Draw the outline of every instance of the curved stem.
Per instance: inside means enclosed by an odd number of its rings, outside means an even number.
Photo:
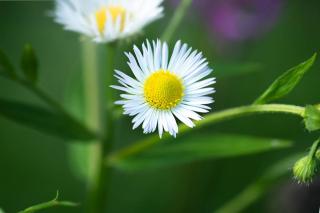
[[[57,194],[55,198],[53,200],[46,202],[34,205],[25,209],[25,210],[20,211],[17,213],[32,213],[40,211],[46,209],[58,206],[73,207],[77,207],[79,204],[73,202],[67,201],[62,201],[58,200],[59,193],[57,191]]]
[[[311,147],[309,154],[310,159],[316,157],[316,155],[317,151],[320,146],[320,138],[316,141],[315,141]]]
[[[272,113],[280,113],[291,114],[303,117],[305,109],[299,106],[279,104],[267,104],[265,105],[252,105],[233,108],[213,113],[209,114],[210,115],[205,116],[203,120],[197,122],[195,128],[200,128],[206,126],[223,121],[229,120],[235,118],[253,114]],[[160,139],[156,136],[151,136],[151,137],[136,143],[113,153],[107,158],[107,163],[111,164],[116,161],[123,158],[136,154],[145,150],[157,143]],[[179,136],[188,132],[192,129],[184,125],[179,125]],[[167,140],[171,136],[165,135],[162,140]]]
[[[169,42],[172,37],[172,36],[181,22],[189,6],[191,5],[192,1],[193,0],[181,0],[181,2],[178,7],[174,15],[170,21],[168,26],[161,37],[162,40],[165,41]]]

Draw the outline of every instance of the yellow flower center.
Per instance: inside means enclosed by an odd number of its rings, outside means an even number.
[[[108,18],[107,15],[108,12],[111,16],[113,22],[115,23],[118,17],[120,16],[121,20],[120,27],[120,31],[123,31],[124,29],[125,22],[126,12],[125,8],[121,6],[109,6],[107,7],[103,7],[96,12],[95,14],[99,32],[102,33],[104,30]]]
[[[150,75],[146,80],[144,84],[144,95],[145,99],[149,105],[155,108],[163,110],[167,109],[171,109],[179,104],[184,94],[183,93],[184,88],[182,83],[180,79],[174,74],[166,70],[161,69],[156,72]]]

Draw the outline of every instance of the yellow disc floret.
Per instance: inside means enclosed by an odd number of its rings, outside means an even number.
[[[95,13],[98,29],[101,34],[104,30],[107,21],[107,13],[109,13],[111,17],[113,22],[116,22],[117,18],[120,16],[121,21],[120,26],[120,31],[123,31],[124,29],[126,13],[126,9],[121,6],[110,6],[106,7],[103,7],[100,9]]]
[[[184,91],[183,85],[180,79],[174,74],[166,70],[160,69],[149,76],[146,80],[144,84],[144,96],[147,103],[151,106],[158,109],[164,110],[173,108],[179,104],[183,97],[183,89]]]

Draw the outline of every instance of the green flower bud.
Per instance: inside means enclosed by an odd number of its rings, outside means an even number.
[[[309,183],[312,181],[316,174],[318,168],[319,162],[319,160],[315,157],[305,156],[297,161],[294,166],[293,168],[293,172],[295,179],[296,179],[301,183]]]

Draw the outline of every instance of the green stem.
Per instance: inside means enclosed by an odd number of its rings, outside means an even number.
[[[105,131],[103,120],[103,101],[101,91],[102,82],[97,63],[97,53],[96,46],[90,41],[86,40],[82,42],[82,46],[83,76],[84,87],[85,105],[85,114],[87,125],[96,130],[104,138],[104,129]],[[104,154],[104,139],[94,140],[90,148],[90,158],[88,188],[88,197],[87,212],[91,213],[95,213],[102,212],[102,208],[100,199],[102,191],[101,187],[103,187],[101,181],[102,176],[104,175],[103,170],[101,165]]]
[[[162,40],[165,41],[169,42],[171,39],[174,33],[181,22],[186,13],[189,6],[191,5],[192,1],[193,0],[181,0],[181,2],[176,10],[174,15],[170,21],[168,26],[161,37]]]
[[[53,200],[48,202],[36,205],[28,208],[24,210],[19,212],[20,213],[32,213],[40,211],[46,209],[59,206],[71,207],[75,207],[79,205],[78,204],[67,201],[59,201]]]
[[[196,123],[196,128],[200,128],[206,126],[223,121],[229,120],[235,118],[253,114],[272,113],[280,113],[291,114],[296,115],[302,117],[304,116],[304,107],[296,106],[292,105],[276,104],[268,104],[264,105],[252,105],[233,108],[225,110],[218,112],[212,113],[204,117],[204,119]],[[143,151],[155,144],[160,140],[157,136],[151,136],[151,137],[136,143],[113,153],[107,158],[107,163],[111,164],[116,161],[138,153]],[[179,137],[183,134],[187,133],[193,129],[191,129],[184,125],[179,125]],[[167,140],[171,136],[165,135],[162,140]]]
[[[106,206],[108,190],[111,177],[112,169],[111,167],[105,165],[104,161],[104,157],[108,155],[111,151],[114,140],[114,126],[113,107],[112,109],[113,103],[112,89],[108,86],[112,84],[114,64],[115,58],[116,46],[115,42],[107,45],[107,65],[106,74],[107,72],[106,78],[101,79],[106,79],[103,85],[107,89],[105,92],[105,97],[107,107],[105,107],[106,111],[104,139],[100,147],[99,167],[100,173],[99,171],[99,176],[95,179],[96,183],[96,190],[94,198],[95,205],[92,213],[99,213],[104,212]]]
[[[67,201],[59,201],[58,198],[59,194],[57,191],[57,194],[55,198],[53,200],[46,202],[34,205],[25,209],[25,210],[20,211],[17,213],[32,213],[40,211],[46,209],[58,206],[73,207],[75,207],[79,205],[79,204],[73,202]]]
[[[114,76],[113,78],[116,57],[117,43],[110,43],[107,47],[107,56],[106,60],[107,64],[106,70],[107,72],[105,84],[107,102],[106,100],[107,105],[106,112],[107,112],[106,123],[107,134],[106,137],[109,141],[106,148],[108,152],[112,149],[113,142],[114,138],[113,139],[115,114],[114,109],[114,102],[113,91],[111,87],[110,87],[114,82]]]
[[[309,154],[310,159],[315,158],[313,157],[317,157],[316,156],[317,151],[320,146],[320,137],[319,139],[315,141],[311,147]]]
[[[112,108],[105,106],[110,106],[112,103],[112,95],[111,88],[107,86],[111,83],[113,73],[115,48],[113,45],[109,45],[107,61],[107,72],[103,71],[102,73],[98,73],[98,67],[96,64],[97,58],[95,49],[92,43],[86,42],[83,46],[84,74],[86,104],[87,108],[86,115],[90,124],[101,134],[103,139],[95,141],[91,151],[91,162],[88,196],[88,213],[97,213],[104,212],[107,200],[107,189],[111,171],[110,168],[105,166],[104,161],[104,157],[110,152],[113,141],[113,125]],[[106,79],[103,75],[105,73],[108,74]],[[106,87],[108,90],[104,91]]]

